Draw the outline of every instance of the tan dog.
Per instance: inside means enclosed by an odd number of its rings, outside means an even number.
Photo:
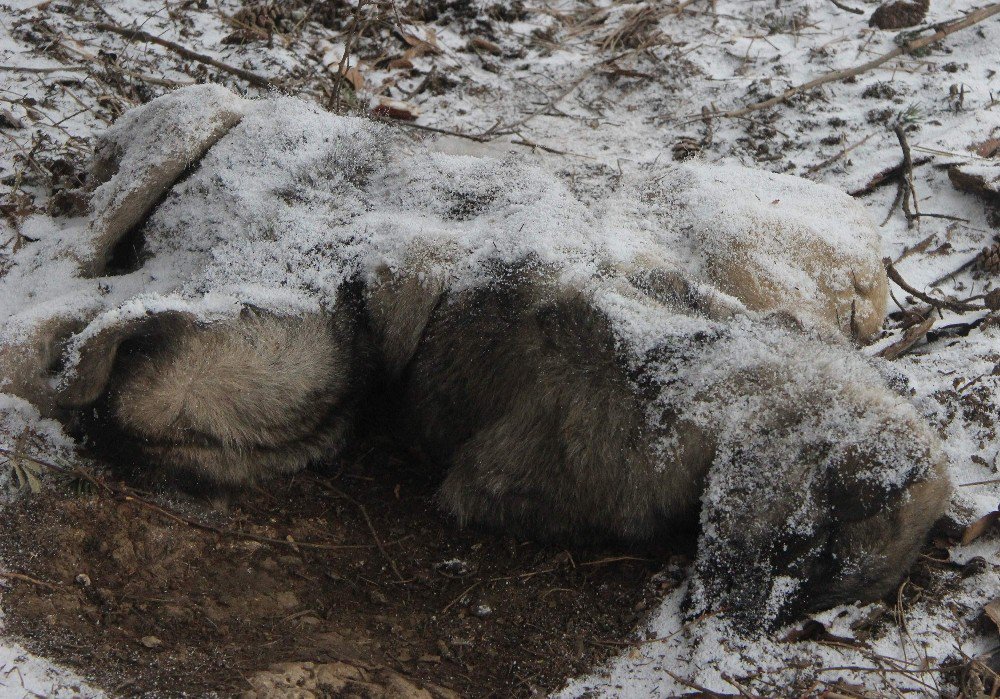
[[[101,175],[93,221],[94,251],[81,265],[92,275],[112,256],[113,243],[143,224],[145,267],[162,291],[100,317],[73,339],[60,400],[67,407],[104,406],[101,420],[157,463],[226,487],[261,480],[336,456],[373,391],[397,394],[414,437],[448,467],[440,501],[458,520],[541,538],[647,540],[700,517],[702,529],[692,603],[695,609],[721,609],[750,624],[771,623],[799,610],[882,596],[898,582],[947,503],[949,488],[937,438],[905,400],[888,389],[878,370],[837,337],[870,338],[881,326],[886,290],[876,234],[859,207],[842,194],[799,180],[738,169],[695,167],[662,171],[615,195],[600,217],[575,200],[553,175],[517,164],[430,154],[363,122],[324,115],[289,99],[245,104],[218,88],[192,88],[158,100],[124,117],[99,146]],[[170,157],[162,170],[148,156],[151,142]],[[193,164],[171,190],[178,157]],[[838,221],[834,234],[817,221]]]

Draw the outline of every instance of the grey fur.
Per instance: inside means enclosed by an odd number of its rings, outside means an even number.
[[[458,521],[540,538],[566,540],[598,536],[645,542],[699,518],[702,526],[692,609],[722,609],[750,624],[775,621],[795,611],[856,599],[872,599],[887,593],[912,563],[930,527],[947,506],[949,487],[938,438],[870,366],[815,363],[819,350],[849,360],[840,308],[870,307],[859,334],[875,333],[885,306],[885,281],[880,278],[837,292],[825,288],[814,310],[833,319],[828,328],[805,329],[750,270],[721,266],[715,289],[659,264],[657,253],[627,269],[605,268],[586,281],[565,282],[557,271],[530,258],[494,266],[480,286],[453,288],[425,262],[451,253],[426,248],[404,269],[383,269],[373,280],[352,280],[331,309],[302,317],[247,310],[238,317],[206,325],[176,311],[155,314],[87,336],[74,378],[61,394],[62,405],[77,408],[104,400],[104,421],[153,462],[224,487],[257,482],[336,456],[350,438],[359,407],[376,387],[399,396],[414,437],[448,468],[439,501]],[[602,301],[609,293],[656,317],[695,320],[708,330],[681,338],[666,337],[638,355],[624,347]],[[759,354],[750,365],[729,369],[724,350],[738,332],[754,343]],[[190,148],[190,158],[204,152],[238,116],[235,108]],[[172,166],[135,208],[146,212],[181,169]],[[814,268],[836,252],[819,248],[801,253]]]

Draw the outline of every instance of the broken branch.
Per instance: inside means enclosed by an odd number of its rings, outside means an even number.
[[[886,269],[887,277],[912,296],[939,309],[946,309],[958,313],[981,310],[986,310],[987,306],[983,304],[976,304],[965,301],[950,299],[938,299],[930,296],[916,289],[904,280],[894,266],[890,258],[884,258],[883,263]]]
[[[241,78],[251,84],[260,87],[275,88],[279,86],[270,79],[247,70],[224,63],[204,54],[198,53],[179,44],[137,29],[130,29],[107,23],[96,23],[93,28],[103,31],[111,32],[131,40],[157,44],[174,52],[187,59],[208,65]]]
[[[936,43],[954,33],[972,26],[1000,13],[1000,2],[996,2],[973,12],[960,19],[941,25],[939,30],[927,37],[913,39],[885,54],[865,63],[846,69],[829,72],[819,77],[788,89],[777,96],[740,109],[723,112],[717,112],[712,116],[727,117],[740,117],[752,112],[778,105],[795,95],[829,83],[856,76],[878,67],[891,60],[903,55],[907,55]]]

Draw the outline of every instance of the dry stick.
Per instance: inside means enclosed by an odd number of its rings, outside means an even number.
[[[908,227],[912,227],[915,219],[920,216],[918,201],[913,182],[913,166],[910,147],[902,124],[897,124],[894,128],[894,132],[900,145],[903,154],[902,169],[903,176],[900,182],[902,193],[902,206],[907,222]],[[913,204],[913,212],[910,208],[911,199]]]
[[[111,32],[131,40],[152,43],[162,46],[190,60],[209,65],[239,77],[251,84],[259,87],[272,88],[277,88],[278,84],[268,78],[244,69],[224,63],[207,55],[198,53],[179,44],[162,38],[141,30],[121,27],[106,23],[98,23],[93,26],[98,30]]]
[[[978,252],[976,255],[962,264],[954,270],[932,281],[928,286],[933,287],[940,285],[941,283],[974,266],[980,259],[980,255]]]
[[[808,168],[805,172],[807,174],[812,174],[832,164],[845,156],[849,153],[867,142],[875,134],[870,134],[863,139],[849,146],[844,148],[840,151],[832,156],[821,162]]]
[[[364,0],[361,0],[355,10],[344,50],[338,68],[338,73],[331,101],[331,107],[334,112],[338,112],[340,108],[340,95],[343,82],[347,80],[345,73],[351,50],[359,29],[362,10],[366,4]]]
[[[62,474],[80,478],[90,483],[107,495],[119,497],[126,501],[137,504],[177,523],[220,536],[244,539],[291,548],[304,548],[320,550],[333,550],[367,548],[367,545],[344,545],[313,542],[292,541],[276,539],[238,530],[225,529],[194,520],[155,504],[141,497],[132,489],[126,486],[118,485],[112,486],[102,479],[79,468],[67,468],[39,458],[0,447],[0,454],[9,458],[21,458]]]
[[[902,179],[897,187],[896,194],[888,212],[879,227],[885,227],[891,219],[895,211],[900,204],[904,196],[905,186]],[[899,170],[902,171],[902,166]]]
[[[318,482],[331,492],[355,505],[360,511],[380,552],[389,564],[393,572],[401,583],[412,582],[403,577],[395,562],[383,544],[366,509],[362,503],[349,495],[345,492],[337,488],[327,481],[318,479]]]
[[[75,72],[86,71],[90,68],[83,66],[71,66],[49,67],[28,67],[18,66],[0,65],[0,71],[5,71],[26,73],[39,74],[46,74],[56,72]]]
[[[552,108],[571,93],[587,79],[593,75],[591,71],[587,70],[565,88],[543,105],[519,120],[511,124],[503,126],[505,131],[514,131],[519,127],[524,125],[529,121]],[[492,133],[499,127],[499,123],[482,134],[484,137],[488,136]],[[602,64],[607,62],[602,61]]]
[[[851,7],[844,4],[838,0],[830,0],[832,4],[841,9],[848,12],[859,15],[863,15],[864,11],[863,10]]]
[[[985,304],[974,304],[967,301],[948,299],[937,299],[919,291],[906,282],[895,268],[890,258],[884,258],[883,263],[886,269],[887,275],[890,279],[906,292],[936,308],[943,308],[958,313],[981,310],[987,310]]]
[[[946,23],[936,32],[930,36],[909,41],[887,53],[863,64],[847,69],[832,71],[812,80],[790,88],[777,96],[740,109],[723,112],[716,112],[711,116],[724,117],[738,117],[777,105],[797,94],[828,83],[859,75],[875,68],[897,57],[909,54],[938,42],[956,32],[972,26],[1000,13],[1000,2],[996,2],[970,13],[961,19]]]
[[[480,585],[483,581],[481,580],[474,583],[465,589],[442,609],[442,614],[446,613],[448,610],[474,589]]]
[[[901,161],[900,163],[879,172],[870,178],[866,185],[858,189],[848,192],[850,196],[855,197],[866,195],[883,185],[893,180],[901,174],[903,165]],[[917,158],[913,163],[914,168],[931,162],[932,158],[927,157]]]
[[[17,580],[30,583],[38,586],[53,590],[58,590],[58,584],[49,583],[24,574],[6,571],[0,571],[0,579]]]

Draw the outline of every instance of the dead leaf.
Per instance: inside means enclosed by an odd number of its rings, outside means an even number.
[[[411,69],[415,66],[410,59],[405,57],[394,59],[388,63],[388,68],[393,69]]]
[[[972,163],[951,166],[948,171],[949,178],[955,188],[964,191],[995,199],[1000,198],[1000,162],[996,161]]]
[[[981,536],[993,526],[996,522],[1000,521],[1000,511],[994,511],[982,517],[971,524],[965,529],[961,541],[962,545],[967,545]]]
[[[437,46],[436,35],[431,29],[427,33],[428,40],[421,39],[411,33],[401,32],[401,36],[406,43],[413,48],[406,51],[404,55],[408,58],[413,58],[428,54],[437,54],[441,52],[439,47]]]
[[[989,617],[998,628],[1000,631],[1000,599],[997,599],[985,605],[984,610],[985,614]]]
[[[419,110],[417,106],[405,101],[397,100],[385,97],[379,97],[379,104],[370,111],[373,116],[400,120],[405,121],[413,121],[417,119],[419,115]]]
[[[991,158],[1000,155],[1000,138],[990,138],[980,143],[973,145],[972,150],[981,157],[986,158]]]
[[[359,91],[364,88],[365,80],[358,66],[351,66],[342,71],[343,77],[351,84],[355,91]]]
[[[502,48],[497,44],[481,37],[473,37],[469,42],[470,47],[476,50],[481,51],[495,55],[502,55]]]

